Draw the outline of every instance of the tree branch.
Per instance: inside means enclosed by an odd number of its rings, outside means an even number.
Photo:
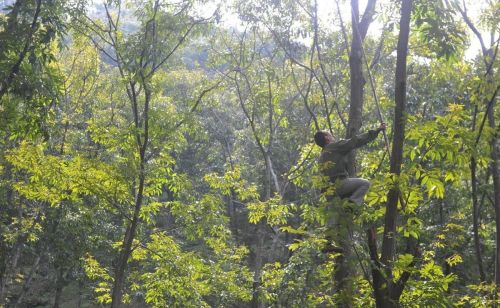
[[[216,83],[208,88],[203,90],[200,94],[195,102],[195,103],[190,109],[189,113],[193,113],[195,111],[205,95],[213,90],[219,86],[222,82],[223,81],[219,81]],[[179,122],[175,125],[175,129],[179,128],[185,121],[186,119],[186,117]]]
[[[361,40],[363,41],[366,36],[368,29],[369,26],[373,20],[373,17],[375,13],[375,10],[376,0],[368,0],[368,2],[358,27],[360,36],[361,36]]]

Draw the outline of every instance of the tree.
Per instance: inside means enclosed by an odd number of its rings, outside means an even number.
[[[486,90],[484,94],[484,104],[486,109],[482,124],[477,136],[476,143],[477,144],[482,132],[482,126],[486,118],[491,129],[495,130],[495,108],[496,97],[499,87],[493,85],[494,81],[494,66],[498,49],[498,38],[496,45],[494,45],[496,28],[490,30],[492,39],[491,46],[487,47],[481,33],[473,23],[468,15],[467,8],[464,1],[463,6],[455,2],[455,8],[459,11],[468,27],[473,32],[480,44],[482,53],[482,57],[485,67]],[[500,241],[498,235],[500,232],[500,173],[498,163],[497,137],[495,133],[491,135],[490,144],[490,153],[491,159],[490,168],[492,173],[493,183],[496,232],[495,271],[495,283],[498,289],[500,285]],[[477,187],[476,170],[477,164],[475,158],[471,156],[471,174],[474,222],[474,237],[478,268],[481,281],[485,281],[485,276],[483,268],[483,261],[481,255],[481,251],[479,237],[477,229],[478,221]],[[488,94],[493,93],[489,99]],[[472,129],[475,130],[475,125]]]
[[[363,43],[375,13],[376,0],[369,0],[361,19],[359,13],[359,0],[351,0],[351,6],[352,38],[349,57],[350,79],[350,99],[349,116],[346,137],[349,138],[358,134],[362,124],[362,118],[364,98],[364,86],[366,81],[363,75]],[[355,175],[355,157],[353,151],[353,155],[350,159],[350,169],[349,171],[351,176]]]
[[[187,1],[170,6],[157,0],[140,8],[145,12],[140,19],[141,26],[139,31],[129,36],[123,36],[120,22],[122,5],[120,1],[116,5],[116,17],[105,3],[107,28],[103,28],[96,22],[89,18],[85,21],[93,32],[89,35],[96,35],[94,41],[101,51],[109,57],[116,65],[125,86],[132,112],[137,153],[133,164],[136,169],[136,174],[133,180],[135,184],[132,188],[133,202],[130,220],[127,224],[120,253],[116,263],[111,301],[114,308],[121,305],[128,261],[133,249],[133,244],[140,221],[140,215],[144,202],[148,179],[148,165],[152,157],[150,151],[150,106],[155,95],[154,78],[160,68],[165,65],[170,58],[189,36],[195,27],[207,21],[198,20],[190,16],[191,3]],[[173,29],[164,31],[169,27]],[[179,38],[176,33],[181,33]]]
[[[390,169],[391,174],[395,176],[396,180],[395,187],[392,187],[388,193],[385,218],[384,233],[381,256],[379,261],[375,250],[370,253],[374,264],[383,264],[373,272],[374,291],[378,307],[395,307],[404,287],[405,282],[408,278],[409,273],[405,274],[397,281],[393,283],[392,274],[392,264],[395,259],[395,250],[397,207],[400,197],[400,192],[397,186],[397,177],[401,172],[401,167],[403,156],[403,148],[405,127],[406,85],[407,74],[406,70],[407,64],[408,43],[410,28],[410,19],[412,7],[412,0],[407,0],[402,2],[401,12],[400,29],[397,51],[396,73],[395,82],[395,102],[396,102],[393,128],[394,132]],[[370,247],[372,250],[377,247],[373,245],[373,231],[370,231],[369,237],[372,241]],[[381,266],[385,267],[385,274],[381,273]],[[416,251],[416,248],[409,248],[412,249]]]

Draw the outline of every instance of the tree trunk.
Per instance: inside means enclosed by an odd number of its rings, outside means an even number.
[[[56,289],[53,308],[60,308],[61,306],[62,292],[64,288],[65,284],[64,273],[64,271],[62,267],[58,269],[56,285]]]
[[[412,7],[412,0],[403,0],[401,9],[400,30],[397,49],[397,56],[395,80],[395,111],[393,129],[394,134],[392,146],[392,151],[390,169],[392,175],[396,176],[400,175],[403,156],[404,136],[406,120],[405,118],[406,96],[406,87],[407,75],[406,68],[407,64],[408,42],[410,27],[410,19]],[[377,274],[384,277],[385,283],[375,286],[383,291],[374,293],[383,294],[384,298],[377,300],[378,307],[396,307],[399,300],[400,292],[394,292],[396,286],[392,280],[392,263],[395,257],[397,208],[400,192],[397,186],[390,188],[387,199],[384,229],[384,233],[380,263],[384,269],[380,267]],[[383,269],[384,274],[380,273]],[[382,302],[382,306],[378,305]]]
[[[251,306],[253,308],[261,308],[265,306],[261,301],[259,297],[259,290],[261,283],[261,270],[263,266],[263,256],[264,238],[265,230],[264,232],[265,222],[262,221],[258,223],[256,230],[257,241],[255,253],[255,266],[253,286],[253,292]]]
[[[7,257],[6,262],[7,266],[2,276],[0,288],[0,295],[3,302],[4,297],[7,290],[7,285],[11,280],[13,275],[15,275],[18,266],[18,262],[21,256],[21,250],[27,239],[28,235],[33,229],[35,225],[39,222],[41,214],[39,213],[31,225],[26,234],[20,236],[17,240],[12,249],[13,253],[9,261],[9,253],[6,254]],[[21,222],[23,218],[23,213],[22,206],[18,204],[18,218]]]
[[[496,238],[495,261],[495,283],[498,289],[500,285],[500,173],[498,167],[498,158],[497,139],[496,134],[493,134],[490,145],[491,147],[491,161],[490,165],[492,172],[493,177],[494,199],[495,216],[496,230]],[[489,124],[492,130],[495,131],[494,105],[495,103],[494,100],[492,105],[488,112],[488,118]]]
[[[149,105],[151,98],[151,94],[148,83],[141,74],[142,80],[142,84],[144,88],[144,108],[142,116],[142,124],[137,119],[139,118],[137,97],[134,95],[134,100],[131,101],[132,105],[132,111],[134,115],[136,128],[143,131],[142,139],[138,132],[136,137],[139,154],[139,174],[137,191],[135,195],[134,210],[132,220],[127,228],[123,242],[123,246],[119,258],[115,273],[115,278],[112,293],[112,299],[111,308],[117,308],[122,306],[123,289],[125,282],[125,273],[129,257],[132,251],[132,246],[133,242],[139,222],[139,214],[143,203],[146,174],[145,165],[146,167],[146,150],[148,146],[149,138]],[[133,93],[136,93],[132,83],[130,86]]]
[[[25,295],[29,289],[29,286],[32,280],[34,275],[38,269],[39,263],[41,259],[41,255],[38,255],[35,259],[35,260],[25,281],[21,290],[21,292],[18,296],[15,303],[14,302],[13,308],[17,308],[22,302],[22,299],[23,301]]]
[[[0,251],[0,308],[5,302],[5,296],[9,270],[11,269],[9,262],[9,257],[10,253],[8,250],[9,246],[2,238],[1,242]],[[3,202],[2,207],[6,209],[8,205],[13,205],[14,195],[12,186],[8,185],[5,187],[6,192],[6,196]],[[2,178],[2,180],[8,183],[13,181],[12,169],[10,165],[6,163],[4,172]]]
[[[473,231],[475,251],[477,260],[478,270],[480,277],[480,282],[484,282],[486,279],[485,273],[483,268],[483,264],[481,250],[481,244],[479,234],[479,210],[478,206],[477,185],[477,177],[476,170],[477,164],[475,158],[471,157],[470,167],[471,175],[471,188],[473,212]]]
[[[359,131],[362,124],[362,113],[364,101],[364,90],[365,80],[363,75],[362,62],[362,58],[363,54],[362,49],[362,39],[359,30],[359,5],[358,0],[351,0],[352,39],[349,58],[350,76],[350,101],[349,118],[346,136],[348,138],[355,136]],[[352,155],[350,155],[349,172],[350,176],[355,176],[356,172],[355,167],[355,151],[352,151]]]
[[[375,9],[376,0],[369,0],[361,20],[359,14],[359,0],[351,0],[352,41],[349,58],[350,76],[350,100],[349,119],[346,135],[347,139],[357,134],[362,126],[362,114],[364,102],[364,86],[366,81],[363,75],[363,43],[374,13]],[[349,158],[349,174],[353,177],[356,173],[355,164],[355,151],[352,151],[352,154]]]
[[[132,251],[132,244],[135,237],[136,230],[139,222],[139,213],[142,206],[144,185],[145,181],[144,168],[144,162],[141,162],[140,171],[139,185],[135,200],[135,205],[133,217],[131,222],[127,228],[124,238],[122,251],[121,251],[115,273],[115,277],[112,294],[112,302],[111,307],[116,308],[121,307],[125,277],[125,273],[129,257]]]
[[[257,226],[257,242],[255,254],[255,267],[253,289],[253,295],[251,304],[252,308],[259,308],[264,307],[264,303],[259,298],[259,288],[261,284],[261,273],[264,261],[264,248],[266,232],[265,230],[266,222],[264,221],[260,221]],[[266,167],[266,186],[265,190],[264,201],[268,201],[272,197],[273,192],[280,193],[279,188],[279,184],[273,168],[269,150],[264,150],[264,148],[260,147]],[[254,138],[259,138],[256,134]]]

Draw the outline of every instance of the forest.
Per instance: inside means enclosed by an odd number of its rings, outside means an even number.
[[[500,110],[496,105],[499,86],[500,1],[491,0],[1,0],[0,5],[0,307],[255,307],[500,307]],[[319,161],[327,147],[317,146],[314,135],[320,131],[346,143],[371,130],[382,131],[369,143],[344,155],[348,176],[367,179],[371,186],[359,205],[337,194],[337,181],[325,174]]]

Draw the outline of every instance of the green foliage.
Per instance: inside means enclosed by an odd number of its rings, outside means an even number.
[[[480,17],[480,24],[486,29],[490,31],[498,32],[499,28],[499,21],[498,17],[500,14],[500,4],[497,2],[493,1],[491,2],[487,2],[488,5],[482,10]]]
[[[476,308],[481,307],[489,307],[494,306],[499,304],[499,301],[494,299],[499,297],[498,288],[494,283],[482,283],[474,285],[468,285],[467,288],[469,294],[465,295],[458,300],[457,305],[459,307],[472,307]]]
[[[277,226],[286,224],[287,220],[287,217],[289,217],[289,208],[287,204],[282,204],[281,197],[277,196],[263,202],[261,201],[256,202],[248,204],[249,214],[249,221],[254,224],[255,224],[264,219],[267,224],[271,226]]]
[[[86,255],[83,260],[83,264],[85,272],[88,278],[92,280],[97,281],[94,291],[97,296],[96,301],[99,303],[103,303],[107,304],[111,303],[111,297],[110,295],[112,278],[106,269],[102,268],[98,261],[94,257],[90,255]]]
[[[14,5],[6,7],[7,13],[0,18],[0,117],[4,119],[0,127],[3,131],[10,131],[9,138],[27,137],[31,138],[42,135],[46,138],[48,133],[44,122],[51,117],[51,107],[57,102],[62,91],[62,77],[56,62],[56,54],[61,45],[60,40],[65,33],[68,24],[67,20],[71,12],[78,9],[81,1],[15,1]]]
[[[451,282],[455,281],[456,276],[452,274],[447,275],[443,274],[441,267],[431,261],[424,263],[422,267],[417,274],[420,279],[410,281],[401,298],[401,303],[404,305],[411,305],[415,307],[447,307],[451,306],[451,301],[447,292]]]
[[[446,1],[419,0],[415,2],[414,8],[412,13],[412,17],[416,25],[415,29],[419,36],[419,40],[423,42],[430,47],[423,52],[424,55],[429,56],[435,55],[440,58],[452,59],[457,60],[463,52],[464,46],[467,39],[464,27],[456,19],[456,12],[447,7]]]
[[[145,257],[150,259],[151,265],[155,270],[141,275],[141,284],[146,290],[145,297],[145,301],[155,307],[163,307],[173,305],[175,307],[197,307],[208,306],[203,301],[202,297],[206,295],[209,290],[206,269],[200,259],[191,253],[182,253],[179,247],[172,238],[162,233],[156,233],[151,236],[151,242],[144,247],[146,251],[142,253],[140,247],[134,254],[133,259],[141,258]]]
[[[25,182],[18,182],[14,187],[20,194],[29,199],[47,202],[55,207],[64,201],[78,202],[84,196],[94,196],[99,197],[102,204],[112,207],[131,202],[127,183],[115,168],[109,165],[93,161],[82,157],[78,157],[68,160],[55,156],[45,154],[43,145],[34,145],[24,142],[16,149],[10,152],[6,159],[19,170],[27,171],[29,175]]]
[[[155,307],[163,307],[167,306],[178,307],[210,307],[206,299],[212,297],[217,299],[218,304],[229,304],[238,301],[248,301],[251,297],[249,293],[249,289],[251,282],[251,275],[247,268],[243,266],[242,261],[247,251],[243,248],[232,249],[221,242],[216,245],[214,241],[209,241],[211,246],[216,250],[216,255],[220,258],[215,261],[203,259],[195,253],[189,252],[183,252],[173,238],[161,232],[151,234],[151,241],[147,244],[137,248],[132,255],[133,260],[140,261],[145,271],[139,277],[139,281],[132,284],[132,291],[144,289],[145,293],[145,301]],[[226,247],[215,247],[221,245]]]

